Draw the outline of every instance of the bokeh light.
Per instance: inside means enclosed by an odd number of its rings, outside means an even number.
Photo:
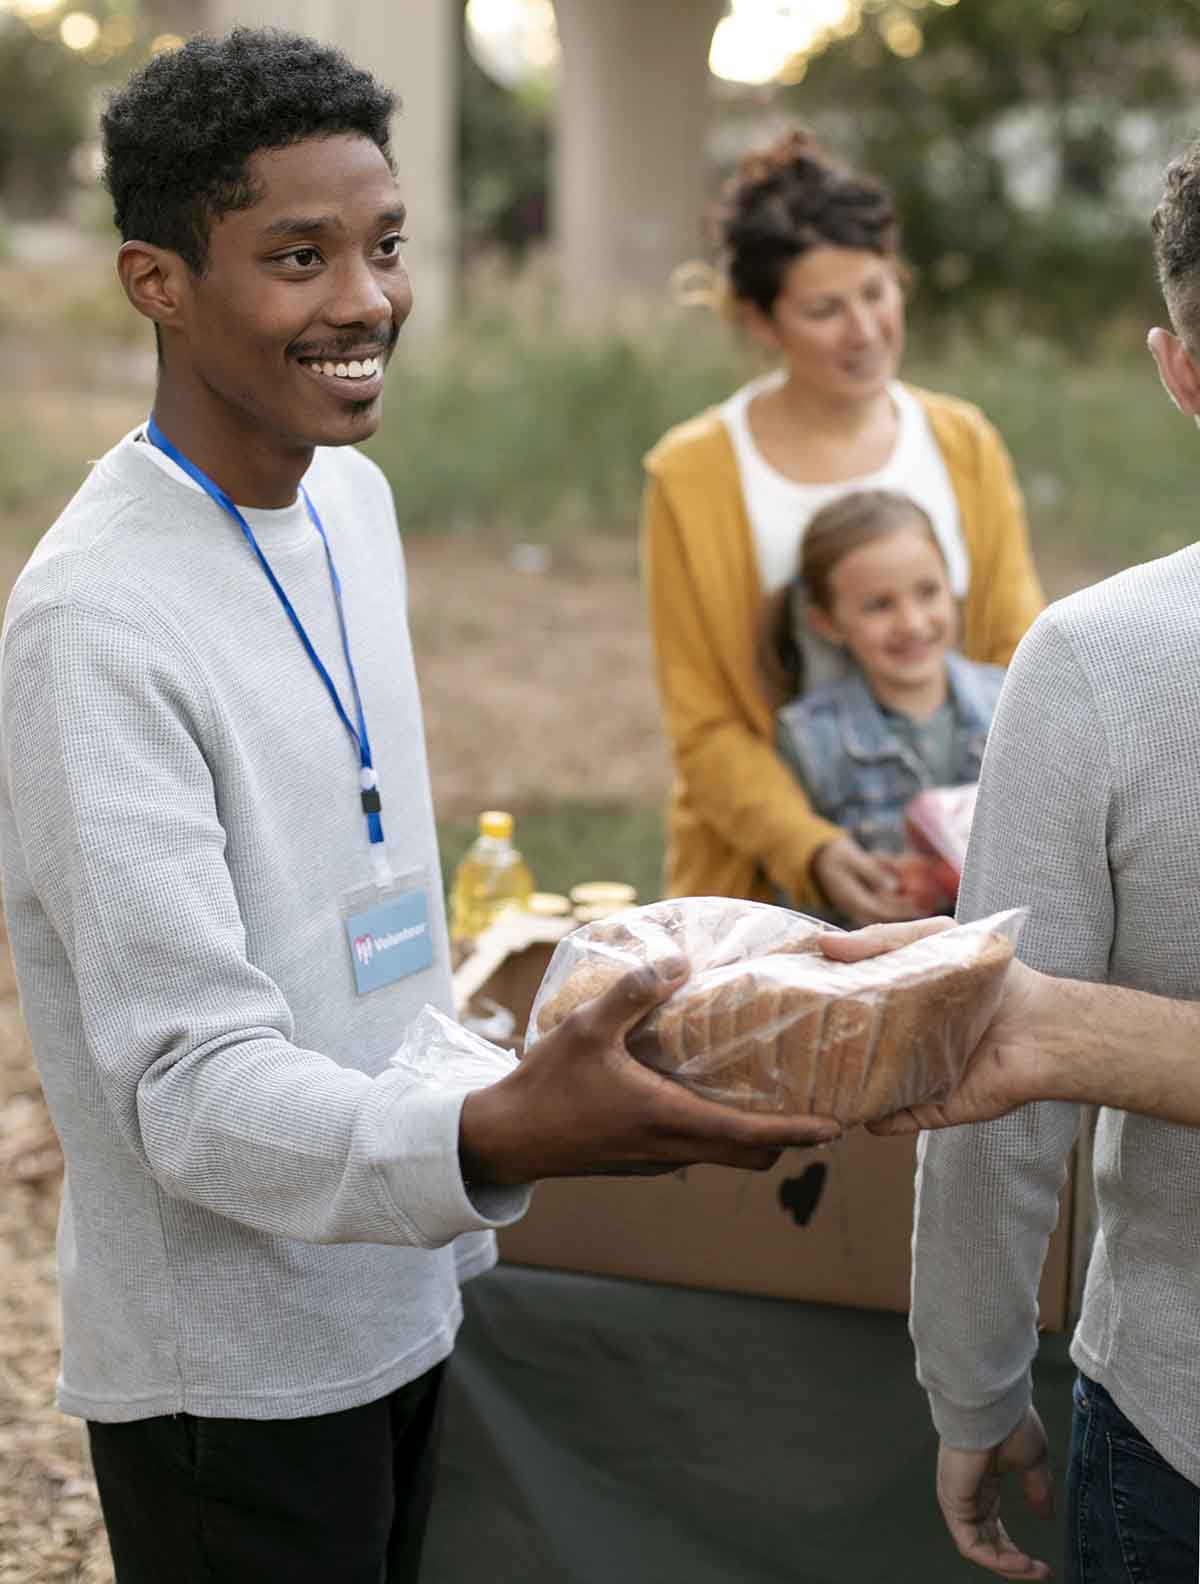
[[[74,11],[64,16],[59,25],[59,35],[63,44],[72,51],[84,51],[90,49],[100,37],[100,24],[90,12]]]
[[[881,19],[880,30],[886,45],[895,54],[903,58],[910,58],[919,53],[923,46],[924,40],[921,29],[910,17],[898,12],[891,12]]]
[[[7,0],[7,4],[0,7],[7,10],[20,19],[28,21],[37,21],[47,18],[60,9],[61,0]]]
[[[730,13],[717,24],[710,49],[709,66],[714,75],[727,81],[749,85],[798,82],[803,76],[809,59],[838,37],[848,36],[860,26],[863,0],[730,0]]]
[[[517,89],[532,81],[545,81],[552,77],[558,65],[560,50],[556,19],[552,0],[468,0],[465,15],[467,45],[473,58],[486,73],[505,87]]]

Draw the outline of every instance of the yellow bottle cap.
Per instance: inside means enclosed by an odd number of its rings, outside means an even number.
[[[540,917],[558,917],[568,915],[572,909],[567,897],[559,894],[546,892],[535,892],[530,895],[525,904],[525,910]]]
[[[478,822],[480,833],[485,836],[502,839],[511,838],[514,827],[513,815],[506,811],[490,810],[480,813]]]
[[[602,907],[608,911],[615,911],[636,904],[637,890],[627,883],[596,881],[578,884],[570,890],[570,900],[578,907]]]

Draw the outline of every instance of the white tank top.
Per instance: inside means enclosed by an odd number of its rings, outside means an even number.
[[[958,600],[966,594],[970,576],[969,560],[961,529],[959,512],[950,477],[919,400],[902,384],[893,380],[887,389],[898,415],[898,432],[894,451],[881,468],[852,479],[826,484],[802,484],[786,478],[766,461],[753,440],[747,415],[750,402],[760,393],[781,386],[787,375],[779,369],[749,383],[730,396],[719,408],[734,446],[764,594],[775,591],[794,578],[804,530],[816,511],[840,496],[861,489],[889,489],[909,496],[927,512],[947,563],[951,589]]]

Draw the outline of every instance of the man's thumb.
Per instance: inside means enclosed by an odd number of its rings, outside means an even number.
[[[623,1035],[684,983],[690,971],[688,961],[681,955],[673,955],[628,971],[594,1002],[593,1017],[617,1035]]]

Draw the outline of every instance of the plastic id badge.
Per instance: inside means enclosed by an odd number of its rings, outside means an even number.
[[[358,993],[363,995],[431,967],[434,955],[428,881],[424,870],[393,878],[388,885],[369,886],[352,894],[343,904],[341,912]]]

